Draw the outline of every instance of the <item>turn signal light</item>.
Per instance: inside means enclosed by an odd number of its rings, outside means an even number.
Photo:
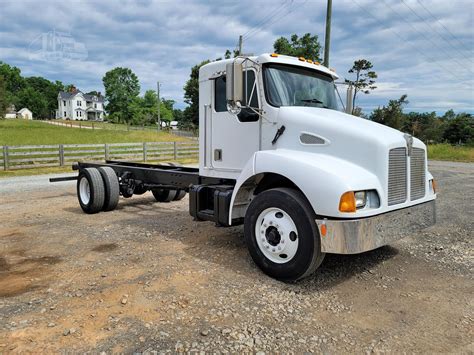
[[[437,183],[435,179],[433,179],[431,180],[432,184],[433,191],[436,195],[437,191]]]
[[[324,238],[327,234],[327,228],[326,224],[322,224],[320,228],[321,233]]]
[[[353,191],[349,191],[349,192],[344,193],[341,197],[339,205],[339,211],[342,212],[356,212],[356,203],[355,196]]]

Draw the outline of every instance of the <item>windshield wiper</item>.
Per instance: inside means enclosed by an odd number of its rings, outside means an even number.
[[[314,98],[310,99],[302,99],[299,101],[307,103],[313,103],[322,104],[323,108],[329,108],[328,106],[324,105],[324,104],[321,100]]]
[[[316,103],[323,104],[323,102],[317,99],[313,98],[311,99],[302,99],[299,101],[311,103]]]

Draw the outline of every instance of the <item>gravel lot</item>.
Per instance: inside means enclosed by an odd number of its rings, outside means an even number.
[[[168,204],[156,203],[150,193],[122,201],[116,211],[89,216],[82,213],[76,199],[74,183],[47,184],[45,177],[14,178],[0,181],[0,353],[73,351],[140,352],[210,351],[215,352],[313,352],[317,353],[374,352],[474,353],[473,274],[474,257],[473,236],[474,164],[432,162],[430,169],[439,184],[438,224],[419,235],[412,235],[390,246],[356,256],[328,255],[316,275],[297,284],[285,284],[266,277],[254,265],[246,250],[242,227],[216,228],[209,222],[193,222],[187,211],[188,199]]]

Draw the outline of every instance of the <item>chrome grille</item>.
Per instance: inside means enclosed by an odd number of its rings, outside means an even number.
[[[393,205],[405,202],[407,198],[407,161],[406,148],[401,147],[389,150],[389,161],[388,184],[388,205]]]
[[[410,197],[412,201],[419,199],[425,196],[425,150],[418,148],[412,148],[412,151],[410,159],[410,168],[411,172],[410,181]]]

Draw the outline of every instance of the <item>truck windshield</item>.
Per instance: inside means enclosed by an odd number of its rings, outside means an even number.
[[[335,92],[335,87],[333,79],[329,76],[310,69],[288,65],[276,64],[269,64],[264,66],[264,77],[266,97],[269,103],[274,106],[307,106],[327,108],[338,110]]]

